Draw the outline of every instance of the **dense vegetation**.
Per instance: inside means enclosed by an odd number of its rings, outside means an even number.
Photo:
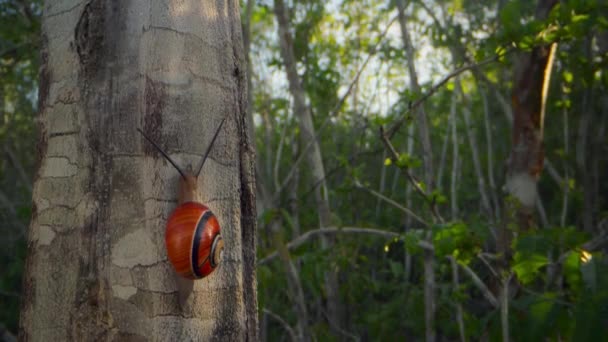
[[[258,282],[261,334],[263,340],[421,340],[430,336],[448,340],[500,340],[508,332],[512,340],[600,340],[608,334],[608,183],[601,176],[608,174],[608,73],[608,3],[604,0],[561,0],[545,18],[535,13],[537,1],[513,0],[431,0],[246,1],[241,4],[246,48],[250,59],[250,106],[257,144],[258,210]],[[0,235],[0,326],[16,333],[26,233],[31,211],[32,179],[35,172],[37,134],[35,121],[42,3],[38,0],[0,0]],[[520,231],[509,220],[515,199],[506,192],[505,184],[512,144],[514,112],[511,96],[522,85],[515,82],[519,66],[533,49],[556,43],[543,124],[544,168],[539,180],[533,228]],[[321,159],[314,161],[315,146],[302,123],[304,115],[310,115]],[[502,229],[515,232],[505,254],[497,245]]]

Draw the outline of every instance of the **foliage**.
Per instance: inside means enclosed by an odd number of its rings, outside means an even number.
[[[536,1],[457,0],[406,1],[406,25],[411,35],[420,92],[411,88],[408,58],[397,19],[385,37],[380,34],[396,14],[396,1],[336,1],[306,0],[287,2],[298,72],[313,119],[323,160],[333,228],[360,227],[391,233],[396,237],[339,233],[332,237],[333,247],[325,250],[318,235],[289,251],[304,290],[309,320],[306,325],[317,340],[423,340],[425,332],[424,273],[423,263],[425,242],[433,246],[435,259],[436,331],[441,340],[460,340],[455,308],[461,306],[466,340],[501,340],[500,310],[492,306],[466,271],[467,267],[498,297],[501,282],[512,273],[517,282],[509,302],[510,335],[517,341],[560,340],[583,341],[599,340],[608,335],[608,263],[605,244],[588,249],[589,243],[608,234],[608,184],[601,176],[608,172],[606,157],[608,105],[604,98],[608,87],[608,21],[605,0],[561,0],[545,21],[534,19]],[[41,1],[0,0],[0,154],[0,196],[0,232],[6,238],[0,241],[0,322],[14,332],[17,328],[19,296],[24,260],[25,231],[31,212],[31,180],[35,170],[35,122]],[[301,140],[280,55],[272,1],[256,1],[251,14],[251,107],[255,124],[259,197],[264,189],[271,205],[259,214],[258,256],[263,259],[275,250],[270,224],[279,222],[281,242],[287,243],[319,227],[311,171],[304,157],[310,142]],[[547,220],[536,230],[520,233],[511,243],[512,258],[508,267],[501,270],[495,235],[503,223],[505,195],[500,191],[505,181],[504,162],[508,157],[511,136],[510,101],[513,68],[522,52],[552,41],[559,43],[549,94],[544,130],[545,154],[556,174],[544,172],[538,186]],[[276,259],[257,266],[259,307],[273,312],[294,328],[298,322],[284,267]],[[404,170],[420,180],[425,178],[414,103],[432,89],[436,92],[421,105],[429,119],[436,183],[425,198],[413,190]],[[327,320],[325,276],[329,269],[339,271],[339,297],[344,306],[344,322],[338,335]],[[405,122],[391,140],[401,157],[392,159],[377,134],[381,126],[386,129],[401,118]],[[285,326],[260,311],[266,340],[286,340]],[[446,75],[464,65],[481,62],[492,57],[497,61],[467,71],[433,89]],[[431,223],[429,229],[409,217],[403,210],[367,190],[373,190]],[[469,134],[476,139],[482,181],[475,171]],[[491,213],[481,208],[479,184],[488,192]],[[459,285],[454,284],[451,257],[458,262]],[[430,209],[434,204],[446,222],[440,224]],[[451,112],[454,107],[456,137],[452,137]],[[468,125],[463,118],[465,108],[471,114]],[[431,186],[418,182],[425,191]]]
[[[16,331],[18,320],[19,299],[25,254],[25,231],[31,215],[31,180],[34,169],[36,140],[34,118],[36,110],[37,92],[38,53],[41,9],[41,1],[0,1],[0,147],[0,206],[0,233],[3,237],[0,241],[0,306],[0,325],[4,325],[11,331]]]

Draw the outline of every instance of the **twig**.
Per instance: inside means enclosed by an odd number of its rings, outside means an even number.
[[[478,277],[476,273],[466,265],[459,263],[459,265],[470,277],[473,282],[482,293],[482,294],[490,303],[493,307],[498,308],[500,304],[497,299],[492,293],[482,280]]]
[[[443,223],[444,221],[439,212],[436,205],[436,202],[428,196],[424,190],[420,185],[419,181],[413,176],[407,167],[403,167],[399,166],[405,176],[416,191],[418,193],[423,197],[430,206],[431,212],[434,217],[438,222]],[[387,135],[382,126],[380,128],[380,136],[383,143],[390,153],[391,159],[394,163],[398,162],[400,156],[390,141],[389,137]]]
[[[387,130],[386,134],[389,139],[391,139],[405,121],[410,114],[427,100],[431,96],[447,83],[451,79],[466,71],[478,68],[494,62],[512,50],[508,50],[501,54],[488,58],[478,63],[466,65],[455,70],[446,76],[438,83],[432,87],[423,95],[409,106],[407,111]]]
[[[335,228],[337,227],[327,227],[308,231],[285,245],[290,250],[297,248],[302,245],[315,236],[326,234],[337,234],[341,233],[352,234],[362,234],[375,235],[390,239],[393,238],[400,238],[403,236],[397,233],[371,228],[349,227]],[[259,266],[260,265],[267,263],[271,261],[278,256],[278,252],[275,251],[258,261]],[[429,242],[422,240],[418,241],[418,246],[426,250],[435,250]]]
[[[581,245],[579,251],[582,250],[589,252],[595,251],[608,244],[608,232],[606,233],[600,233],[600,235],[593,238],[593,239],[586,242]],[[560,255],[560,256],[555,263],[560,264],[573,252],[577,252],[572,250],[569,250]]]
[[[292,341],[298,341],[297,336],[295,332],[291,326],[282,318],[276,314],[269,310],[263,307],[262,311],[269,316],[279,322],[288,333]]]
[[[333,227],[329,227],[309,231],[301,235],[297,238],[286,244],[287,249],[290,250],[297,248],[315,236],[325,234],[334,234],[341,233],[378,235],[387,238],[400,238],[403,236],[397,233],[371,228],[347,227],[339,228]],[[498,308],[499,306],[499,302],[489,289],[471,268],[464,264],[458,263],[461,268],[469,275],[472,280],[474,285],[478,288],[493,307]],[[258,261],[258,265],[263,265],[273,260],[278,256],[278,252],[276,250]],[[427,251],[434,252],[434,246],[428,241],[421,240],[417,242],[417,246]]]
[[[488,268],[492,274],[494,276],[498,278],[498,274],[494,268],[492,266],[486,259],[485,256],[487,255],[484,253],[479,253],[477,256]]]
[[[568,186],[568,184],[565,184],[564,179],[558,172],[548,158],[544,157],[544,167],[548,172],[548,173],[551,177],[558,185],[559,186],[563,188]]]
[[[430,224],[425,221],[417,215],[411,210],[403,206],[391,199],[371,189],[364,187],[360,182],[356,180],[355,183],[355,187],[363,190],[377,197],[377,198],[386,202],[397,208],[416,220],[424,225],[425,227],[430,228]]]
[[[501,302],[500,306],[501,320],[502,335],[503,341],[510,341],[509,324],[508,316],[509,308],[509,288],[510,282],[514,274],[510,273],[503,283],[502,287],[501,296]]]
[[[521,287],[521,290],[533,296],[541,298],[543,302],[550,302],[566,306],[573,309],[574,305],[573,304],[566,301],[555,298],[546,297],[541,294],[524,287]]]
[[[328,315],[326,310],[321,309],[321,312],[323,315],[328,321],[331,327],[344,336],[358,342],[359,340],[360,342],[361,338],[353,334],[348,332],[336,325],[334,321]]]
[[[275,189],[280,189],[279,178],[280,161],[282,154],[283,148],[286,134],[288,126],[289,126],[289,123],[286,119],[286,122],[284,122],[284,126],[282,130],[276,154],[273,176],[275,185]]]
[[[352,81],[351,81],[347,90],[337,103],[316,132],[314,137],[310,140],[302,150],[300,154],[293,164],[292,167],[283,181],[280,187],[276,190],[275,197],[277,197],[287,185],[293,176],[296,169],[302,161],[315,141],[317,140],[320,134],[330,121],[330,119],[339,113],[344,103],[352,91],[360,76],[373,56],[375,56],[382,41],[388,32],[393,23],[397,20],[398,16],[395,16],[389,23],[379,37],[377,43],[373,46],[364,62],[359,69]]]
[[[458,302],[456,304],[456,319],[458,324],[461,342],[466,342],[466,337],[464,324],[462,303]],[[454,257],[448,256],[450,261],[452,270],[452,280],[454,289],[456,290],[460,287],[459,283],[458,266],[456,261]]]
[[[385,132],[383,127],[381,125],[380,130],[380,136],[383,143],[390,153],[391,159],[395,164],[399,159],[400,155],[390,141]],[[404,168],[400,168],[403,172],[406,177],[410,182],[413,186],[416,191],[425,198],[427,197],[423,189],[421,188],[420,183],[411,173],[408,169]]]

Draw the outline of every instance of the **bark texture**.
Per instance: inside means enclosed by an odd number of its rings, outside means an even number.
[[[556,44],[537,46],[530,52],[523,55],[516,70],[512,95],[513,120],[512,139],[512,147],[508,162],[506,186],[508,193],[512,196],[511,200],[507,200],[506,223],[498,243],[499,249],[504,252],[509,248],[510,234],[509,230],[514,228],[525,231],[535,226],[533,215],[538,196],[537,189],[537,182],[543,167],[544,156],[543,145],[543,128],[546,99],[556,45]],[[539,0],[536,16],[539,20],[545,18],[558,0]]]
[[[40,77],[39,166],[33,191],[33,215],[29,232],[20,333],[20,340],[47,341],[127,340],[257,340],[257,313],[255,267],[255,228],[254,153],[246,116],[246,60],[243,54],[238,1],[194,1],[92,0],[86,1],[47,1],[44,7],[42,66]],[[225,247],[222,265],[210,276],[194,282],[178,278],[167,259],[164,243],[165,221],[176,205],[178,173],[135,131],[139,126],[166,150],[181,166],[196,167],[219,122],[227,115],[227,119],[199,179],[202,198],[220,220]]]

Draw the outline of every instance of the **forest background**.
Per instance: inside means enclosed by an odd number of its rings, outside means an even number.
[[[257,141],[258,237],[258,285],[261,340],[353,340],[428,339],[466,340],[511,338],[534,341],[544,337],[579,341],[596,340],[608,335],[608,183],[602,179],[608,172],[608,96],[608,6],[607,0],[522,1],[489,0],[341,1],[246,1],[242,1],[242,18],[246,51],[250,60],[249,106]],[[42,1],[0,0],[0,309],[0,334],[17,332],[27,229],[31,214],[32,180],[36,167],[36,122]],[[514,139],[522,129],[516,95],[523,91],[540,93],[543,106],[538,127],[544,148],[533,213],[523,224],[517,193],[506,184],[513,169]],[[523,67],[537,50],[555,55],[539,73],[543,82],[534,83],[534,73]]]

